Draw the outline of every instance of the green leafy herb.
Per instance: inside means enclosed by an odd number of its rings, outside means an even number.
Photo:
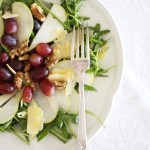
[[[113,66],[107,69],[99,68],[99,70],[97,72],[96,76],[107,77],[109,76],[104,73],[106,73],[111,70],[111,69],[115,67],[116,66]]]
[[[99,64],[99,53],[102,47],[106,45],[107,44],[107,40],[105,40],[104,41],[103,36],[109,33],[111,31],[109,30],[101,30],[101,26],[100,24],[96,24],[95,27],[90,27],[90,50],[91,48],[90,53],[90,67],[87,71],[88,73],[92,73],[96,76],[108,76],[103,73],[106,73],[110,70],[108,69],[103,69]]]
[[[94,87],[86,84],[84,84],[84,90],[91,91],[97,91]],[[79,91],[79,83],[76,83],[75,87],[74,88],[78,93]]]
[[[2,7],[2,4],[3,0],[0,0],[0,11]]]
[[[65,24],[71,28],[71,30],[74,26],[76,27],[80,26],[81,22],[85,20],[87,20],[90,18],[85,16],[80,16],[79,13],[79,11],[83,3],[82,2],[86,0],[61,0],[61,4],[66,11],[67,13],[68,18],[67,19],[65,23]]]
[[[8,121],[7,123],[0,125],[0,131],[4,132],[5,131],[8,129],[12,122],[12,120]]]
[[[85,83],[84,88],[86,90],[91,91],[95,91],[96,92],[97,91],[93,86],[87,85]]]
[[[4,52],[4,51],[8,53],[10,52],[10,49],[5,46],[1,43],[0,48],[0,52]]]
[[[49,125],[45,125],[43,129],[41,130],[37,136],[37,141],[41,141],[46,135],[47,137],[47,135],[53,127],[52,128],[52,124],[47,124]]]
[[[69,114],[63,112],[59,112],[56,118],[55,119],[55,120],[48,124],[44,125],[44,129],[41,131],[39,133],[37,137],[38,142],[39,141],[43,139],[48,133],[50,133],[54,135],[58,138],[63,142],[66,143],[72,136],[76,137],[76,136],[72,129],[71,131],[71,128],[67,128],[70,127],[70,122],[77,124],[78,122],[78,117],[77,115]]]

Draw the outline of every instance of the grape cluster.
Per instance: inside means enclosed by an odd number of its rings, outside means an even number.
[[[24,68],[27,63],[30,63],[31,67],[29,70],[29,75],[30,79],[34,82],[37,82],[43,93],[47,96],[49,96],[55,92],[55,88],[53,84],[48,80],[46,79],[49,74],[49,70],[44,63],[46,58],[51,56],[53,54],[53,50],[51,46],[49,44],[43,43],[39,43],[36,47],[36,49],[31,52],[29,52],[29,59],[24,61],[21,61],[16,57],[12,59],[10,58],[8,53],[4,52],[0,53],[0,93],[3,94],[9,94],[13,93],[15,89],[14,82],[15,75],[6,67],[6,63],[7,64],[15,71],[19,71],[23,72]],[[8,18],[10,19],[4,19],[4,25],[5,33],[2,35],[1,40],[2,44],[11,50],[17,47],[18,43],[17,42],[17,37],[16,37],[18,29],[17,21],[13,18]],[[23,98],[25,102],[29,102],[32,100],[33,94],[33,89],[30,84],[29,84],[24,87],[23,92]],[[36,33],[39,29],[41,25],[37,20],[34,20],[34,30]]]

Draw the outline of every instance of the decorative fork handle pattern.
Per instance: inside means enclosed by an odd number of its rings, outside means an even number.
[[[79,74],[79,93],[80,97],[79,108],[79,118],[78,133],[78,150],[86,150],[87,135],[86,134],[86,125],[85,110],[85,104],[84,89],[84,72],[83,72]]]

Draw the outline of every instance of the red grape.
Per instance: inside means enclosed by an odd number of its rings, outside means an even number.
[[[24,66],[23,62],[18,60],[19,59],[13,58],[15,59],[11,59],[8,63],[10,66],[12,68],[16,71],[21,71],[22,70]]]
[[[44,62],[43,57],[35,53],[34,53],[30,56],[29,60],[32,66],[36,67],[42,65]]]
[[[9,59],[9,55],[7,53],[3,52],[1,53],[0,54],[0,65],[4,65]]]
[[[53,83],[48,80],[45,79],[41,81],[40,86],[40,87],[42,91],[46,96],[50,96],[50,95],[54,94],[55,90],[55,86],[52,84]]]
[[[17,22],[14,18],[10,18],[8,19],[4,19],[5,32],[9,34],[15,34],[17,32],[18,26],[17,27]]]
[[[30,71],[30,76],[33,81],[39,81],[43,79],[48,76],[49,72],[49,71],[47,67],[37,67],[33,69]]]
[[[26,102],[31,102],[33,97],[33,88],[30,86],[26,86],[23,90],[23,100]]]
[[[14,92],[14,87],[12,83],[8,83],[4,82],[5,83],[0,83],[0,93],[3,94],[10,94]]]
[[[17,45],[17,39],[14,37],[8,34],[4,34],[3,36],[2,34],[1,40],[2,44],[6,46],[7,47],[12,49],[13,48]]]
[[[39,55],[44,56],[50,56],[52,54],[53,50],[51,46],[45,43],[39,43],[36,47],[36,51]]]
[[[9,82],[13,81],[13,76],[11,72],[5,67],[0,67],[0,81],[4,81]]]

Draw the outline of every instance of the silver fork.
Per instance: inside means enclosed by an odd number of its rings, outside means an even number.
[[[71,61],[72,67],[77,73],[79,77],[79,93],[80,97],[79,108],[79,116],[78,133],[78,150],[86,150],[87,148],[86,144],[87,144],[86,126],[85,109],[85,105],[84,88],[84,77],[85,71],[89,68],[90,62],[89,45],[89,29],[87,24],[86,33],[86,47],[84,47],[84,26],[82,26],[81,33],[82,33],[81,40],[81,50],[79,49],[80,43],[79,45],[80,35],[80,31],[78,27],[77,32],[77,37],[75,34],[75,28],[74,26],[73,33],[72,41],[71,52]],[[75,42],[76,44],[76,55],[74,54],[75,52]]]

